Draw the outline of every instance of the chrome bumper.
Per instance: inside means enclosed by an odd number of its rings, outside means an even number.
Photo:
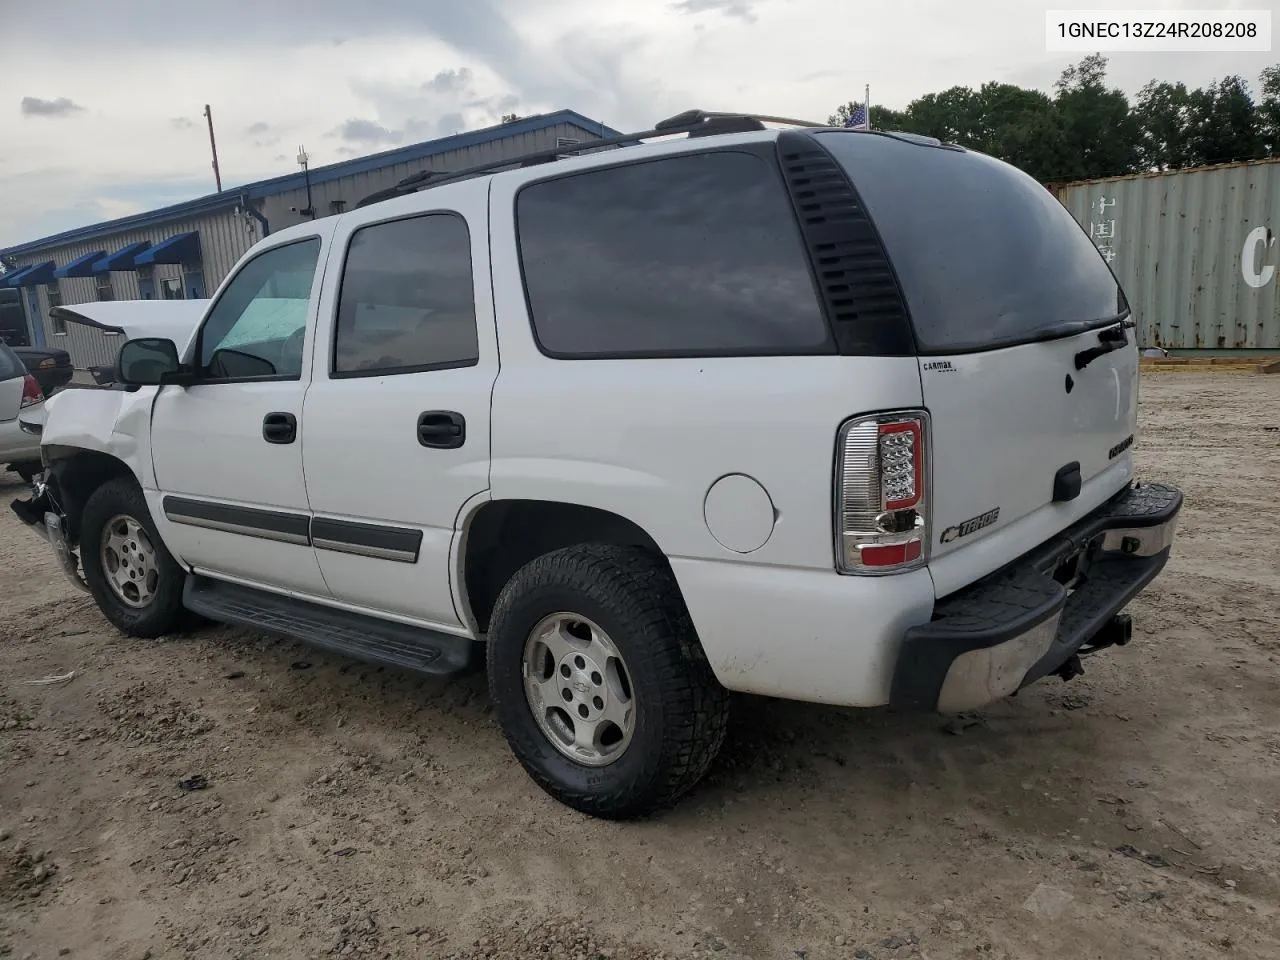
[[[931,622],[908,629],[895,669],[891,702],[896,707],[956,712],[984,706],[1052,673],[1068,678],[1082,672],[1077,657],[1128,641],[1132,625],[1121,612],[1161,571],[1171,554],[1183,495],[1171,486],[1154,484],[1130,487],[1085,518],[1000,571],[937,602]]]

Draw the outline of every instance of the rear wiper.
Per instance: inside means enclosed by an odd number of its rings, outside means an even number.
[[[1076,353],[1074,359],[1075,368],[1079,371],[1084,369],[1094,360],[1108,353],[1128,347],[1128,339],[1126,328],[1134,325],[1129,322],[1122,322],[1118,325],[1103,330],[1098,333],[1099,345]]]

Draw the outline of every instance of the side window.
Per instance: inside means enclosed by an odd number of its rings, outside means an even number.
[[[758,156],[736,151],[722,151],[627,164],[530,184],[518,194],[516,209],[521,261],[535,335],[544,354],[561,358],[649,357],[833,353],[834,347],[820,304],[791,204],[777,171]]]
[[[254,377],[299,377],[302,369],[303,349],[311,292],[320,249],[319,239],[310,239],[275,248],[263,253],[244,266],[219,297],[200,333],[200,366],[207,377],[215,379]]]
[[[463,217],[449,213],[435,213],[362,227],[352,235],[341,282],[331,374],[340,377],[392,374],[469,366],[479,362],[469,230]]]

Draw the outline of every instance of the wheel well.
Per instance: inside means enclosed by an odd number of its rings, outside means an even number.
[[[92,493],[105,483],[118,477],[128,477],[133,479],[133,473],[124,462],[110,455],[94,451],[82,451],[53,462],[48,471],[48,481],[58,503],[66,517],[68,539],[73,543],[78,542],[80,531],[80,523],[85,505]]]
[[[469,605],[479,631],[485,632],[499,593],[514,573],[530,561],[552,551],[577,544],[594,543],[639,546],[663,556],[656,542],[640,527],[628,519],[604,510],[580,505],[542,501],[509,500],[491,502],[480,509],[468,525],[465,544],[464,579]]]

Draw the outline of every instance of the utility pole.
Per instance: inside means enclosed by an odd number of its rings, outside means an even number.
[[[206,104],[204,108],[204,115],[207,121],[209,135],[212,154],[212,167],[215,177],[217,192],[222,193],[222,187],[212,117],[210,104]]]

